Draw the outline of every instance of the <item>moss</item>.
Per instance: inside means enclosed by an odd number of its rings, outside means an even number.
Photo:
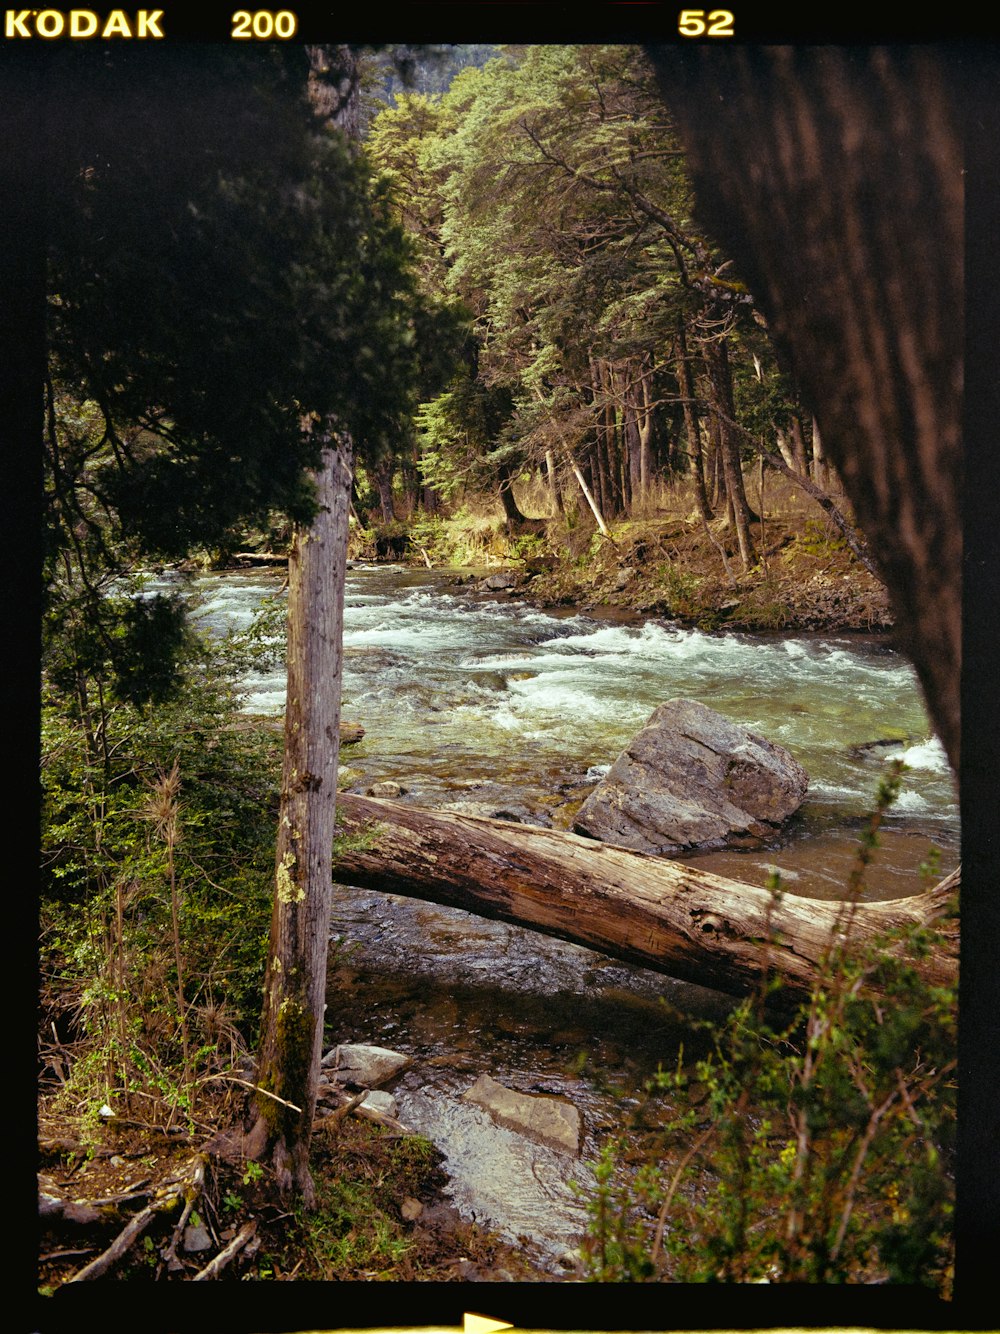
[[[335,836],[333,844],[333,856],[335,860],[339,857],[352,852],[366,852],[377,848],[382,835],[387,831],[388,827],[383,821],[369,821],[355,829]]]
[[[303,901],[305,897],[305,892],[301,885],[296,883],[291,874],[296,862],[294,854],[290,851],[286,851],[276,868],[277,896],[279,901],[284,904],[289,904]],[[294,832],[292,838],[296,836]]]
[[[275,1037],[269,1052],[267,1067],[262,1071],[258,1082],[261,1088],[298,1105],[302,1104],[308,1086],[312,1060],[315,1025],[315,1017],[295,989],[280,1000],[275,1021]],[[268,1128],[269,1139],[293,1136],[299,1113],[266,1096],[258,1098],[259,1109]],[[298,969],[288,971],[289,985],[294,986]]]

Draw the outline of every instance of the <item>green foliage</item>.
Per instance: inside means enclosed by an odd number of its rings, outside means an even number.
[[[517,539],[512,542],[502,520],[495,516],[475,516],[463,507],[448,517],[418,513],[410,523],[409,530],[411,545],[426,551],[436,565],[480,566],[497,559],[505,560],[518,556]]]
[[[851,940],[851,920],[883,815],[898,793],[901,767],[888,771],[864,833],[845,903],[811,995],[788,1020],[773,1005],[780,978],[737,1006],[724,1024],[713,1029],[712,1051],[693,1066],[661,1072],[649,1087],[650,1104],[665,1106],[653,1148],[639,1170],[626,1174],[619,1145],[609,1145],[597,1167],[586,1249],[588,1276],[600,1282],[657,1279],[704,1282],[891,1282],[923,1284],[948,1296],[951,1282],[952,1156],[954,1152],[956,992],[928,984],[915,965],[939,939],[930,928],[898,930],[862,948]]]
[[[193,1087],[179,1068],[180,1037],[190,1035],[191,1080],[205,1079],[230,1063],[253,1035],[259,1009],[273,878],[279,756],[274,735],[241,726],[237,698],[206,647],[198,664],[189,664],[180,690],[151,709],[117,701],[82,718],[76,699],[47,685],[43,709],[41,958],[44,1008],[81,1044],[63,1095],[68,1107],[155,1097],[183,1113],[190,1107]],[[176,761],[180,787],[172,808],[169,837],[163,824],[162,777]]]
[[[310,517],[313,498],[303,469],[317,463],[325,432],[349,431],[359,452],[386,449],[405,427],[410,411],[450,373],[454,322],[447,311],[419,295],[410,244],[390,213],[387,191],[341,135],[322,126],[309,105],[306,53],[205,48],[149,58],[140,51],[63,54],[65,103],[74,113],[61,121],[52,187],[50,342],[60,377],[91,406],[90,447],[71,451],[49,431],[53,493],[68,527],[78,518],[82,468],[90,496],[116,515],[124,536],[169,559],[198,545],[222,546],[246,520],[264,523],[274,507],[301,519]],[[323,422],[323,432],[302,429],[309,419]]]
[[[300,1277],[330,1281],[357,1279],[389,1279],[398,1277],[398,1267],[414,1246],[406,1227],[396,1215],[391,1203],[404,1197],[421,1194],[439,1156],[431,1143],[419,1135],[398,1139],[373,1128],[353,1156],[339,1161],[334,1172],[316,1172],[317,1201],[315,1209],[296,1208],[289,1225],[294,1252],[306,1257],[306,1268]],[[261,1262],[266,1269],[272,1269],[271,1258],[263,1255]]]
[[[842,535],[827,521],[809,518],[805,521],[804,530],[799,539],[799,544],[808,554],[822,557],[847,548],[847,544]]]

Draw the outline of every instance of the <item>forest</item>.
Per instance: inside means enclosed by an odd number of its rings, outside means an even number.
[[[45,151],[45,332],[38,1052],[39,1292],[57,1304],[89,1281],[373,1280],[889,1286],[946,1309],[955,1294],[961,589],[962,190],[954,70],[932,50],[746,49],[682,59],[670,48],[602,44],[360,48],[52,47],[47,86],[60,90]],[[648,794],[611,795],[619,834],[598,831],[591,810],[670,702],[703,708],[712,737],[746,724],[709,797],[734,800],[747,750],[781,752],[796,798],[721,836],[629,843],[620,820]],[[351,1072],[355,1049],[399,1056],[389,1072]]]

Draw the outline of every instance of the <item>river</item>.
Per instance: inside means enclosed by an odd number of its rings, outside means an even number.
[[[761,885],[776,865],[788,892],[838,898],[885,760],[899,754],[909,767],[867,884],[868,897],[894,897],[919,891],[919,865],[936,846],[942,873],[958,863],[958,801],[942,747],[931,733],[913,671],[883,640],[852,636],[710,634],[657,621],[537,610],[519,601],[478,599],[455,587],[455,573],[359,565],[349,572],[345,608],[343,717],[366,728],[364,740],[341,753],[341,784],[361,793],[381,778],[401,783],[405,801],[568,827],[581,800],[659,703],[677,696],[697,699],[787,748],[811,775],[808,797],[779,844],[762,852],[718,853],[699,858],[699,866]],[[548,1272],[566,1273],[586,1219],[571,1180],[584,1181],[604,1139],[655,1067],[674,1064],[679,1043],[692,1050],[692,1022],[724,1013],[726,998],[534,933],[427,903],[336,888],[328,1027],[331,1041],[369,1041],[408,1052],[415,1063],[393,1089],[402,1121],[426,1134],[446,1153],[453,1199],[463,1214],[524,1243]],[[567,1095],[583,1113],[587,1138],[577,1162],[492,1124],[460,1096],[483,1070],[514,1088]],[[277,594],[281,578],[258,572],[196,579],[200,616],[213,630],[246,626],[263,599]],[[282,672],[247,679],[247,711],[280,712],[284,701]]]

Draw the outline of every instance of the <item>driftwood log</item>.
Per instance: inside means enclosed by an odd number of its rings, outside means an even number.
[[[452,812],[433,812],[409,805],[341,793],[337,802],[338,834],[365,834],[337,850],[333,874],[336,882],[435,902],[536,930],[681,979],[736,995],[750,993],[765,976],[779,974],[785,981],[784,996],[794,999],[808,993],[833,932],[844,927],[844,904],[784,894],[777,904],[768,890],[701,871],[696,865],[627,850],[567,833]],[[850,934],[861,948],[891,928],[936,923],[945,936],[945,945],[920,964],[929,981],[944,985],[957,975],[957,922],[946,914],[959,879],[957,871],[927,893],[890,901],[855,905]]]

